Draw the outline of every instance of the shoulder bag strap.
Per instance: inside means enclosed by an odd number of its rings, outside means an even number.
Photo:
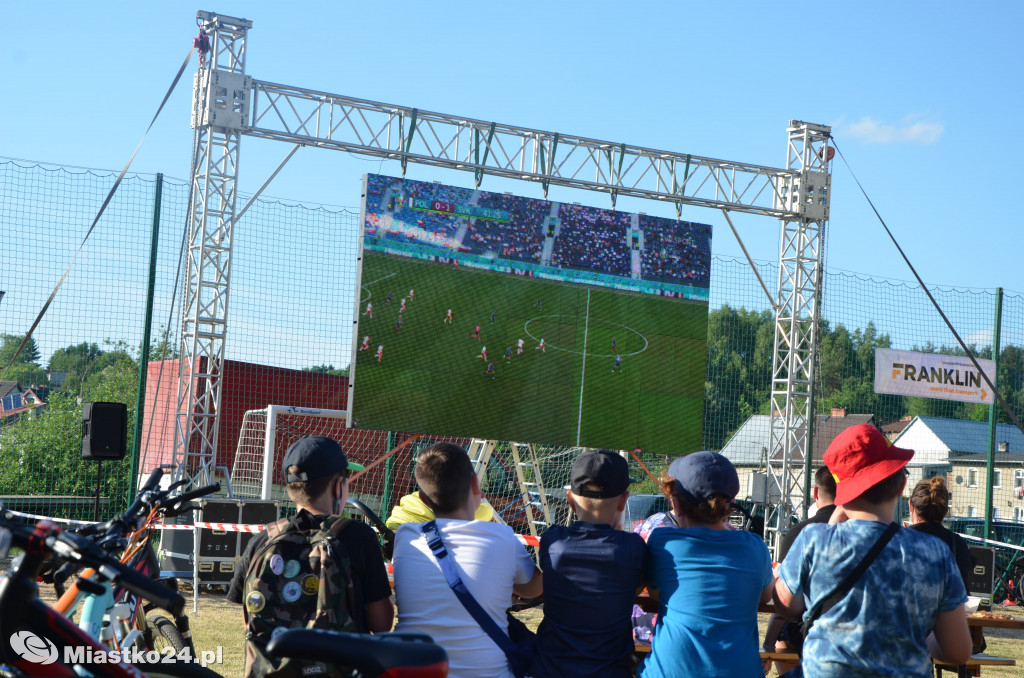
[[[814,621],[827,612],[843,598],[881,552],[899,529],[899,525],[893,521],[887,528],[855,569],[851,572],[847,576],[831,594],[817,603],[811,610],[810,615],[803,621],[808,628]]]
[[[447,582],[465,609],[503,652],[508,660],[517,650],[507,634],[503,632],[491,616],[482,608],[469,591],[457,573],[454,562],[444,545],[435,521],[432,520],[422,525],[422,531],[433,554],[439,563]]]

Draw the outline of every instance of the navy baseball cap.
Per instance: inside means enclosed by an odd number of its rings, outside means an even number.
[[[366,467],[348,461],[339,443],[329,437],[317,436],[308,436],[298,440],[289,447],[285,455],[282,467],[282,472],[287,483],[311,481],[331,476],[347,470],[354,471],[363,471]],[[289,466],[297,466],[300,470],[299,474],[288,474]]]
[[[622,456],[610,450],[585,451],[574,462],[571,468],[571,490],[574,495],[593,498],[609,498],[621,495],[628,490],[630,482],[628,463]],[[588,489],[586,485],[595,486],[599,489]]]
[[[668,474],[674,478],[680,495],[691,504],[700,504],[709,496],[717,494],[726,496],[731,502],[739,492],[739,481],[737,471],[731,462],[722,455],[708,451],[699,451],[676,459],[669,465]]]

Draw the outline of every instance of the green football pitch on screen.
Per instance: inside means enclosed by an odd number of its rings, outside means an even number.
[[[646,452],[676,454],[701,448],[706,355],[707,303],[482,270],[365,250],[363,256],[352,395],[352,419],[358,427],[540,443],[621,449],[641,448]]]

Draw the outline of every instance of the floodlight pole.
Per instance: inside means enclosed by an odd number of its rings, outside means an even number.
[[[687,205],[770,216],[782,221],[772,385],[772,420],[767,471],[781,493],[766,522],[769,542],[773,547],[803,500],[796,496],[808,447],[820,297],[823,236],[829,209],[829,127],[790,121],[786,169],[666,151],[369,101],[322,91],[254,80],[245,74],[245,40],[251,21],[198,11],[197,20],[211,40],[212,60],[196,74],[193,118],[196,140],[190,212],[187,288],[183,305],[175,455],[183,467],[208,474],[215,458],[225,337],[240,136],[251,136],[399,161],[404,169],[409,162],[473,173],[478,185],[484,174],[540,183],[546,195],[550,184],[605,193],[612,199],[628,196],[668,202],[679,212]]]

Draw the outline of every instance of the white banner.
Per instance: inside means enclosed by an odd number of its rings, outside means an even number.
[[[952,356],[877,348],[875,356],[875,393],[927,397],[983,404],[993,404],[994,395],[985,380],[969,358],[962,356]],[[992,382],[996,379],[995,364],[992,360],[978,359],[978,363]]]

